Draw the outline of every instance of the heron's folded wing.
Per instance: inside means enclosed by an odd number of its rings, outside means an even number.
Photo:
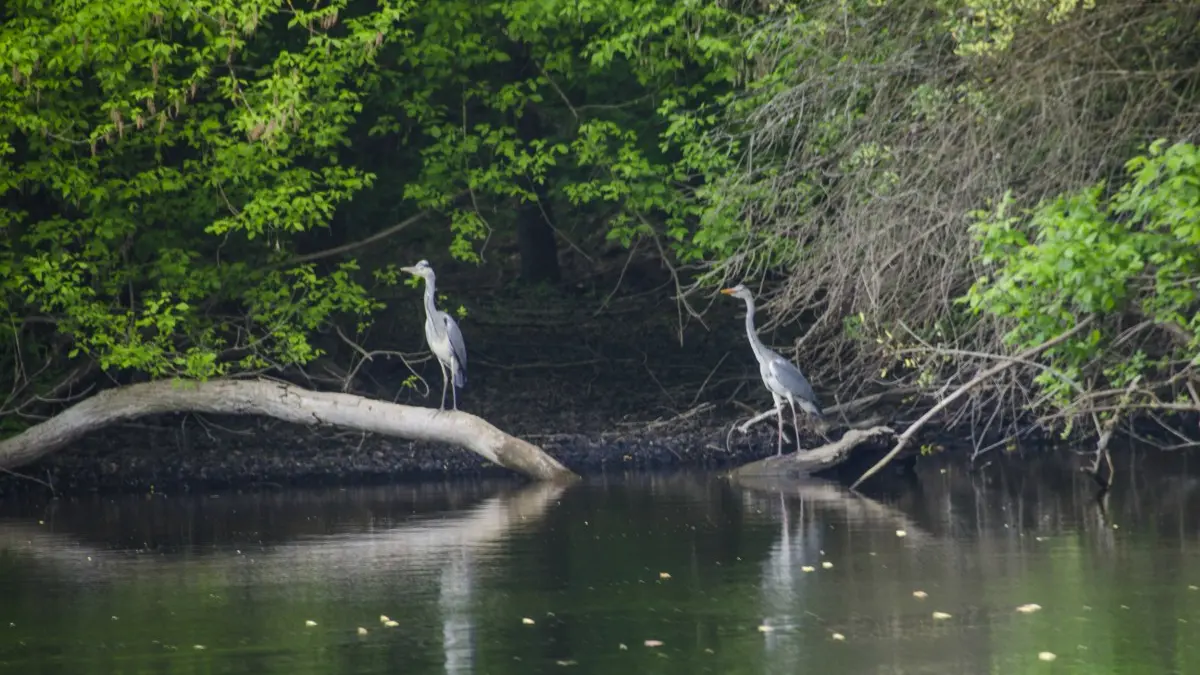
[[[462,334],[457,324],[450,314],[446,313],[444,316],[446,329],[454,355],[461,369],[465,372],[467,364],[467,355],[465,345]]]
[[[773,377],[797,398],[802,399],[816,403],[816,397],[811,385],[799,369],[781,356],[770,360],[769,366]]]

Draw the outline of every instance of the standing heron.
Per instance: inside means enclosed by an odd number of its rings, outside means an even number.
[[[732,288],[721,289],[720,293],[745,300],[747,311],[745,321],[747,335],[754,354],[760,364],[760,376],[773,397],[778,421],[778,444],[777,455],[782,455],[783,429],[782,409],[785,400],[791,408],[794,426],[798,433],[797,405],[806,412],[820,419],[824,417],[815,394],[810,384],[798,368],[779,354],[767,348],[757,336],[754,323],[755,308],[753,295],[742,283]]]
[[[423,278],[425,283],[424,300],[426,315],[424,327],[427,342],[432,352],[438,361],[442,372],[443,388],[440,409],[445,410],[445,396],[448,384],[452,380],[453,386],[452,393],[453,407],[457,411],[457,389],[466,386],[466,374],[467,356],[462,334],[454,319],[448,313],[440,311],[435,304],[435,274],[427,260],[421,260],[414,266],[400,268],[407,273]],[[448,371],[452,377],[447,376]]]

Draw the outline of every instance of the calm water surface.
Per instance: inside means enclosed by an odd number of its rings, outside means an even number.
[[[1190,471],[1125,467],[1119,488],[1099,504],[1086,480],[1054,465],[1029,464],[979,477],[955,468],[926,470],[919,481],[871,499],[825,484],[735,484],[716,476],[680,475],[598,479],[567,488],[495,483],[172,497],[66,499],[39,505],[0,503],[0,673],[321,673],[664,673],[945,673],[1200,673],[1200,481]],[[1017,611],[1028,602],[1042,606],[1038,612]]]

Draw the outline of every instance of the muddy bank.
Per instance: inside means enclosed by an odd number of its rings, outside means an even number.
[[[261,419],[199,419],[193,415],[172,415],[117,427],[93,434],[80,444],[20,470],[24,474],[52,484],[59,493],[101,492],[184,492],[241,488],[363,484],[515,475],[470,452],[458,448],[331,429],[316,429]],[[774,429],[765,425],[748,435],[735,438],[728,452],[725,447],[727,426],[710,419],[655,428],[632,426],[602,434],[564,433],[525,436],[579,474],[686,468],[720,468],[739,464],[775,453]],[[0,494],[31,490],[46,491],[45,487],[7,474],[0,477]]]

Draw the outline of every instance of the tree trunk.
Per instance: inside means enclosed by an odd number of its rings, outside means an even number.
[[[574,479],[576,475],[535,445],[509,435],[480,418],[466,412],[407,406],[341,393],[316,392],[276,381],[219,379],[202,382],[155,381],[110,389],[87,399],[16,436],[0,442],[0,469],[18,467],[32,462],[106,425],[147,415],[180,412],[195,412],[269,416],[293,423],[338,426],[414,440],[441,442],[465,447],[496,464],[537,480],[557,481]]]
[[[517,217],[518,246],[521,263],[521,279],[527,283],[551,282],[556,283],[561,280],[561,275],[549,196],[549,177],[541,185],[529,181],[526,186],[537,195],[537,202],[525,201],[518,206]],[[536,104],[528,101],[515,122],[519,138],[527,144],[543,137],[542,119]],[[513,62],[518,79],[533,68],[526,44],[514,49]]]
[[[554,232],[548,221],[551,209],[545,185],[534,186],[539,198],[537,202],[524,202],[518,207],[517,222],[518,246],[521,264],[521,279],[526,283],[550,282],[555,284],[561,280],[561,274]]]

